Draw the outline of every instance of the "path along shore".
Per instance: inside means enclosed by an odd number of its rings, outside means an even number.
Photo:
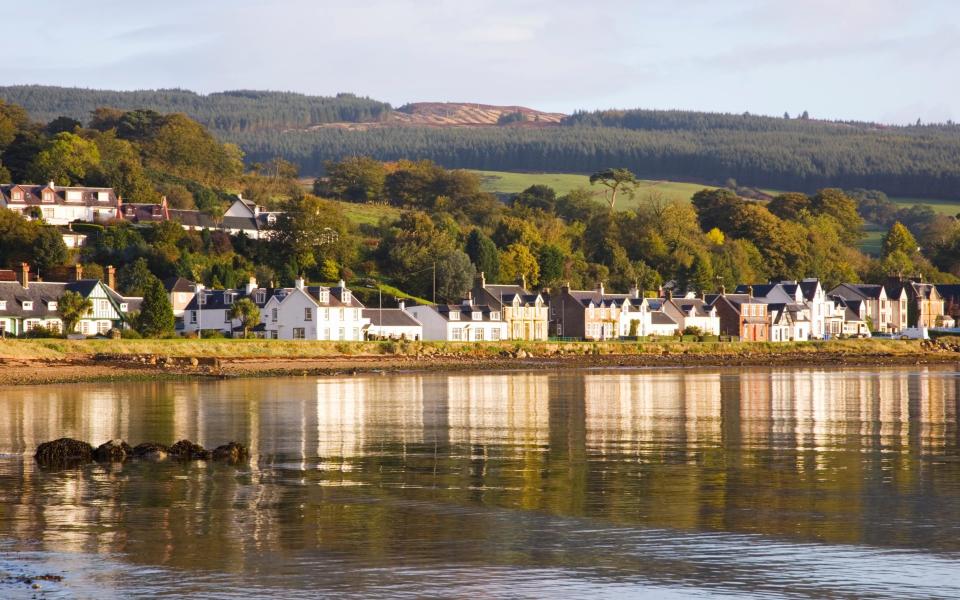
[[[372,342],[356,343],[244,340],[0,340],[0,386],[105,381],[272,376],[356,374],[370,372],[405,372],[451,370],[486,372],[498,370],[619,367],[858,366],[870,367],[927,364],[960,364],[960,338],[947,338],[936,341],[854,340],[789,343],[610,342],[510,342],[490,343]]]

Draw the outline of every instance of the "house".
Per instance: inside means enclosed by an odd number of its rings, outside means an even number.
[[[183,332],[211,331],[215,330],[227,335],[232,335],[241,329],[239,320],[230,318],[229,314],[234,303],[241,298],[249,298],[261,311],[261,317],[265,305],[272,291],[258,287],[255,279],[251,278],[244,288],[234,289],[212,290],[205,289],[202,284],[191,284],[185,280],[179,284],[174,280],[167,280],[172,284],[170,289],[178,289],[184,291],[168,292],[177,296],[179,304],[183,306],[181,315],[183,320]],[[184,297],[180,294],[187,294],[186,289],[190,289],[192,296],[184,305],[180,300]]]
[[[364,308],[361,315],[370,322],[366,332],[366,339],[423,340],[423,325],[405,310],[405,303],[400,300],[400,306],[396,308]]]
[[[800,282],[789,280],[776,283],[744,285],[737,286],[735,292],[741,294],[751,294],[756,299],[767,304],[778,305],[776,310],[767,310],[771,320],[769,333],[771,341],[803,341],[828,337],[826,322],[827,316],[835,311],[831,300],[827,298],[818,279],[806,279]],[[774,331],[774,318],[777,322],[777,331]]]
[[[907,327],[907,307],[908,297],[905,287],[901,286],[891,287],[893,294],[899,292],[896,297],[889,297],[885,286],[876,284],[864,284],[842,283],[828,293],[833,297],[839,297],[846,301],[861,301],[864,305],[864,316],[872,326],[873,331],[888,333],[897,333]]]
[[[166,196],[162,196],[160,203],[124,203],[121,208],[121,217],[125,220],[138,224],[143,223],[150,223],[161,222],[170,220],[170,211]]]
[[[123,297],[98,279],[82,279],[82,266],[75,266],[75,279],[66,283],[31,281],[29,264],[24,263],[15,270],[16,281],[0,280],[0,336],[23,335],[35,327],[40,326],[63,332],[63,321],[59,312],[59,301],[65,292],[71,291],[91,300],[92,308],[78,321],[75,332],[85,335],[105,335],[111,330],[125,327],[129,318],[129,313],[139,310],[142,299],[137,297]]]
[[[40,216],[50,225],[67,225],[74,221],[97,222],[101,223],[120,218],[121,199],[115,194],[112,188],[57,186],[53,181],[44,186],[28,184],[12,184],[0,185],[0,206],[22,214],[27,217]]]
[[[884,286],[889,297],[901,297],[900,290],[906,291],[907,300],[907,322],[909,327],[937,327],[942,325],[944,314],[945,304],[935,285],[923,282],[921,277],[905,279],[899,276],[889,277]]]
[[[550,299],[550,315],[557,336],[593,340],[603,340],[619,338],[620,315],[622,306],[626,299],[622,294],[619,298],[606,294],[602,281],[594,291],[570,290],[569,285],[564,285]]]
[[[73,232],[72,225],[69,224],[65,226],[60,226],[57,228],[61,235],[65,245],[69,249],[75,249],[80,248],[86,245],[88,235],[74,231]]]
[[[868,310],[866,301],[859,299],[853,299],[849,300],[837,295],[834,299],[837,305],[842,308],[844,312],[843,327],[843,335],[847,337],[871,337],[867,314]]]
[[[743,341],[770,341],[770,323],[768,319],[768,303],[761,301],[750,293],[743,293],[727,294],[722,290],[720,294],[710,294],[705,298],[710,306],[715,309],[720,321],[720,335],[737,336]]]
[[[682,332],[688,328],[694,327],[699,329],[706,335],[720,335],[720,320],[715,307],[711,306],[702,298],[688,297],[678,299],[668,296],[663,303],[662,312],[676,321],[679,331]]]
[[[545,298],[541,294],[528,291],[524,280],[518,285],[487,284],[484,273],[480,272],[477,276],[471,291],[472,297],[477,304],[488,306],[501,313],[503,320],[507,323],[508,339],[521,340],[547,340],[549,335],[549,314]]]
[[[365,331],[371,322],[363,313],[365,306],[353,294],[342,279],[337,287],[307,286],[302,278],[297,278],[294,288],[283,288],[272,291],[261,310],[261,318],[265,337],[272,339],[292,339],[346,341],[363,341]]]
[[[169,297],[173,311],[174,317],[182,317],[187,306],[196,294],[197,284],[182,277],[172,277],[163,281],[164,287]]]
[[[676,336],[679,330],[678,321],[664,311],[665,300],[654,298],[639,298],[637,292],[636,297],[632,296],[623,299],[620,306],[618,331],[619,337]]]
[[[470,293],[460,305],[416,305],[405,307],[406,311],[423,325],[423,340],[456,341],[469,341],[473,342],[490,341],[497,341],[508,339],[507,323],[503,321],[501,312],[487,305],[475,304]]]
[[[952,318],[955,322],[960,321],[960,285],[956,284],[936,284],[935,287],[937,291],[944,303],[944,315]]]

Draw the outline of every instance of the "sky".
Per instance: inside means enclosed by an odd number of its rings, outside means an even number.
[[[124,0],[10,0],[3,9],[7,32],[0,67],[0,85],[33,83],[109,89],[185,88],[204,93],[233,89],[273,89],[321,95],[351,92],[399,105],[419,101],[452,101],[525,106],[555,112],[609,108],[669,108],[778,115],[808,111],[813,118],[869,120],[894,123],[960,120],[960,3],[952,0],[675,0],[671,1],[475,0],[165,0],[159,3]],[[18,44],[16,31],[31,33]]]

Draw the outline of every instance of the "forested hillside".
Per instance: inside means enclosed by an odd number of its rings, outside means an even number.
[[[320,123],[377,121],[391,111],[389,104],[349,94],[339,94],[335,97],[323,97],[284,92],[237,90],[201,95],[191,91],[177,89],[130,91],[115,91],[30,85],[0,87],[0,99],[23,106],[34,120],[47,122],[59,116],[66,116],[86,123],[96,108],[109,107],[124,110],[149,109],[163,113],[181,112],[219,133],[227,135],[231,132],[301,128]]]
[[[613,166],[628,168],[641,177],[724,185],[730,178],[745,186],[812,192],[825,186],[881,190],[892,196],[960,199],[960,126],[953,124],[901,127],[862,123],[691,112],[642,110],[583,112],[564,118],[561,125],[516,127],[510,119],[487,127],[406,125],[387,104],[350,95],[325,98],[288,93],[237,91],[202,96],[183,90],[112,92],[33,86],[0,87],[0,98],[23,105],[35,119],[49,120],[62,114],[85,121],[95,107],[147,108],[163,112],[184,112],[207,126],[223,140],[237,143],[251,161],[264,162],[280,156],[296,164],[304,174],[321,174],[325,161],[360,155],[386,160],[429,158],[448,168],[588,173]],[[379,123],[377,127],[313,127],[340,122]]]

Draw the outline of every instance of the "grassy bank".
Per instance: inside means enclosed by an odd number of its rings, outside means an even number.
[[[933,352],[929,345],[914,341],[884,340],[840,340],[825,342],[752,343],[680,342],[665,341],[651,342],[497,342],[475,343],[423,342],[323,342],[268,340],[207,340],[185,339],[155,340],[84,340],[30,339],[0,341],[0,359],[32,360],[82,359],[102,355],[143,355],[229,359],[284,358],[300,359],[369,356],[434,356],[499,357],[524,353],[531,357],[547,357],[561,355],[661,355],[748,356],[805,355],[827,358],[833,356],[924,356]]]

